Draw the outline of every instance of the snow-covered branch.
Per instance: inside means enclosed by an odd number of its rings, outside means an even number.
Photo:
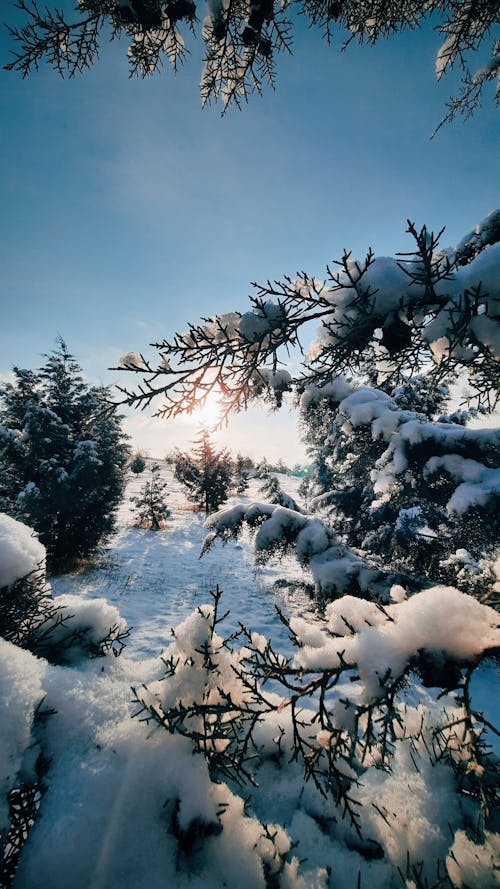
[[[479,51],[499,20],[499,3],[495,0],[469,0],[459,3],[454,0],[403,0],[397,3],[381,3],[377,0],[330,2],[323,0],[302,0],[297,6],[277,0],[211,0],[202,11],[194,0],[78,0],[74,15],[67,17],[61,9],[43,8],[37,0],[17,0],[17,6],[24,16],[24,25],[8,28],[17,47],[5,68],[19,70],[25,77],[45,61],[59,73],[73,75],[91,66],[98,56],[100,35],[107,32],[113,39],[122,36],[127,39],[130,71],[144,77],[158,71],[165,58],[175,70],[187,53],[183,31],[195,33],[195,25],[202,16],[201,38],[205,50],[201,86],[202,102],[220,101],[224,110],[231,102],[239,107],[254,91],[261,94],[264,84],[275,84],[275,58],[279,53],[292,51],[294,25],[298,16],[306,16],[312,26],[319,26],[329,43],[340,35],[344,48],[352,41],[372,44],[404,29],[415,30],[432,15],[442,39],[436,58],[437,79],[458,62],[474,88],[451,100],[449,118],[459,111],[467,116],[480,101],[484,85],[498,75],[498,45],[494,43],[488,60],[472,76],[467,69],[467,60]]]
[[[444,860],[451,842],[460,860],[460,832],[474,817],[479,828],[475,841],[491,850],[495,767],[481,736],[486,724],[470,702],[470,679],[477,664],[500,648],[497,612],[450,588],[433,588],[385,608],[347,596],[328,606],[325,620],[313,624],[298,617],[286,622],[297,650],[294,658],[286,658],[274,649],[271,641],[243,626],[227,640],[220,635],[220,589],[213,596],[213,604],[202,606],[177,628],[165,658],[166,678],[134,690],[140,718],[190,742],[194,753],[206,759],[212,780],[230,782],[230,786],[253,785],[258,795],[260,785],[276,777],[294,783],[302,772],[304,806],[312,819],[322,816],[324,834],[338,837],[367,861],[376,858],[390,868],[385,873],[386,886],[408,857],[421,878],[429,878],[439,857],[445,874]],[[414,781],[432,798],[432,787],[447,796],[447,805],[440,818],[433,798],[422,805],[420,829],[430,838],[426,824],[429,817],[435,834],[430,849],[411,841],[412,831],[399,833],[396,822],[407,811],[393,791],[402,780],[409,799],[421,798]],[[225,820],[211,811],[199,827],[201,837],[224,834]],[[459,798],[467,801],[457,822],[454,808]],[[426,695],[425,687],[443,690],[439,697]],[[450,852],[450,868],[460,874],[461,864],[455,869],[455,856]],[[178,840],[188,843],[185,823]],[[453,824],[451,841],[447,832],[451,818]],[[441,820],[447,829],[441,838]]]
[[[286,391],[327,384],[333,376],[349,373],[374,377],[388,389],[429,367],[436,384],[452,374],[466,373],[480,403],[490,408],[496,403],[500,389],[500,211],[495,211],[454,249],[439,249],[439,236],[409,224],[409,231],[415,242],[415,252],[390,258],[368,255],[363,262],[355,262],[349,253],[328,267],[324,281],[303,274],[258,286],[251,300],[251,310],[244,313],[232,312],[191,324],[186,332],[154,344],[160,355],[158,363],[148,362],[142,355],[130,360],[129,352],[118,368],[144,376],[137,390],[120,387],[120,402],[144,408],[160,397],[163,401],[156,414],[169,418],[193,409],[213,392],[220,395],[221,421],[260,397],[279,405]],[[293,378],[285,367],[289,347],[298,347],[306,357],[303,370]],[[313,322],[320,327],[314,341],[307,350],[302,341]]]

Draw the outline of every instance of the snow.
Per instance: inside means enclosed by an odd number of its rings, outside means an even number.
[[[460,889],[488,889],[498,885],[497,875],[498,863],[500,859],[500,837],[487,831],[485,833],[485,843],[480,845],[474,844],[464,831],[457,831],[446,862],[448,872],[455,885]]]
[[[300,410],[305,413],[311,404],[318,402],[325,397],[335,403],[339,403],[351,394],[353,390],[353,385],[351,381],[341,376],[332,380],[331,382],[319,387],[315,385],[308,385],[302,394],[300,400]]]
[[[245,340],[251,343],[256,342],[276,328],[279,327],[285,318],[285,313],[282,306],[271,301],[267,301],[253,311],[244,313],[239,320],[239,335]]]
[[[40,567],[44,569],[46,553],[45,549],[32,529],[5,514],[0,513],[0,588],[11,585],[16,581],[28,575]]]
[[[429,459],[424,467],[424,477],[429,477],[441,468],[456,481],[460,482],[447,504],[447,508],[450,513],[462,514],[475,506],[485,506],[492,497],[500,494],[500,469],[490,469],[477,461],[465,458],[455,454],[448,454],[441,457],[436,456]]]
[[[292,380],[290,373],[285,370],[280,370],[274,371],[263,367],[258,369],[257,373],[257,377],[261,378],[274,392],[283,392],[289,388]]]
[[[482,222],[476,225],[473,230],[463,237],[455,249],[458,254],[462,254],[471,251],[475,252],[479,251],[490,242],[492,235],[500,227],[500,210],[495,210],[490,213]]]
[[[379,496],[372,503],[373,508],[388,499],[397,485],[397,478],[408,469],[413,449],[424,444],[434,447],[436,454],[427,460],[422,471],[424,480],[444,471],[457,485],[447,504],[448,512],[463,514],[475,506],[487,506],[498,496],[500,489],[500,469],[464,456],[472,451],[479,456],[498,453],[500,448],[500,430],[496,428],[467,428],[456,423],[429,421],[415,411],[400,409],[393,398],[381,390],[368,386],[350,387],[349,394],[341,398],[345,381],[334,381],[331,386],[307,388],[302,398],[301,408],[305,412],[311,403],[325,397],[338,402],[338,418],[343,421],[342,430],[348,433],[359,427],[369,427],[373,440],[382,440],[389,446],[376,463],[371,475],[375,493]]]
[[[339,638],[325,637],[323,645],[303,645],[296,657],[297,665],[310,669],[331,669],[340,666],[341,658],[358,668],[366,700],[370,701],[384,695],[383,677],[389,676],[392,683],[402,675],[419,650],[424,650],[434,657],[437,664],[449,661],[472,662],[488,650],[500,646],[500,626],[497,612],[453,588],[436,586],[419,593],[407,600],[392,604],[381,610],[372,602],[362,602],[349,596],[327,606],[328,630]],[[357,634],[351,635],[351,627]]]
[[[471,347],[476,340],[487,347],[497,358],[500,353],[500,326],[498,322],[498,302],[500,298],[500,243],[489,244],[491,234],[498,222],[498,211],[494,211],[484,220],[460,244],[455,251],[447,249],[432,259],[442,269],[443,277],[433,285],[437,300],[434,307],[427,302],[427,311],[420,319],[420,336],[428,344],[437,363],[450,352],[450,344],[456,344],[456,325],[464,316],[464,304],[467,294],[478,295],[477,312],[465,318],[467,328],[461,342],[451,347],[452,355],[466,364],[474,360],[475,354]],[[374,257],[368,265],[350,259],[346,260],[346,267],[333,277],[333,286],[322,289],[321,296],[332,304],[332,310],[320,328],[317,339],[311,345],[308,356],[310,361],[319,358],[323,349],[340,344],[357,329],[360,344],[366,339],[367,344],[373,337],[376,331],[399,320],[405,323],[408,318],[422,311],[422,300],[428,299],[423,286],[415,277],[417,267],[390,257]],[[449,272],[448,264],[481,248],[480,252],[465,265],[457,265]],[[446,56],[440,55],[441,65]],[[365,312],[369,303],[370,313]]]
[[[128,498],[137,495],[143,484],[144,475],[129,474],[126,493],[119,512],[119,526],[109,555],[101,564],[82,573],[52,579],[53,594],[57,597],[64,593],[75,594],[84,600],[105,597],[109,604],[116,607],[132,631],[127,643],[126,654],[138,658],[147,658],[160,653],[168,642],[171,630],[201,604],[209,601],[209,593],[218,584],[224,592],[224,610],[230,609],[228,632],[238,628],[238,619],[253,627],[255,613],[259,614],[260,629],[269,636],[276,625],[274,606],[297,608],[312,614],[313,608],[307,596],[294,587],[295,580],[310,581],[310,576],[290,557],[283,566],[264,564],[255,575],[253,549],[247,537],[224,548],[217,545],[200,558],[206,533],[205,516],[188,506],[182,487],[170,469],[160,464],[161,478],[168,483],[168,503],[172,513],[163,531],[155,532],[134,527],[133,507]],[[209,530],[220,524],[230,532],[245,505],[248,523],[252,524],[271,514],[276,507],[253,499],[258,491],[260,480],[251,479],[248,495],[231,498],[222,510],[209,516],[207,526]],[[288,645],[286,630],[278,626],[277,645]],[[286,483],[295,495],[300,479],[286,476]],[[272,587],[284,575],[289,578],[289,584]]]
[[[88,651],[90,645],[98,646],[111,633],[114,639],[117,635],[126,633],[128,625],[115,606],[111,605],[103,598],[83,599],[78,595],[68,593],[55,596],[54,601],[57,611],[53,618],[44,624],[44,631],[50,635],[50,645],[57,645],[63,643],[70,637],[76,635],[82,639],[80,643],[73,642],[70,648],[66,646],[65,663],[79,663]]]
[[[44,697],[43,683],[46,666],[45,662],[39,660],[29,653],[0,638],[0,835],[9,825],[7,798],[7,791],[18,782],[20,773],[25,781],[33,780],[35,760],[38,752],[33,748],[32,723],[35,710]]]
[[[121,355],[117,366],[122,369],[126,369],[143,370],[147,369],[144,360],[141,355],[135,352],[128,352]]]
[[[142,486],[141,477],[130,476],[112,546],[102,565],[52,580],[56,602],[73,614],[76,627],[91,626],[95,639],[113,624],[135,626],[123,655],[84,659],[82,650],[67,666],[52,666],[0,639],[0,827],[7,824],[5,792],[21,780],[33,778],[34,760],[41,749],[50,762],[38,816],[23,851],[12,889],[68,889],[68,874],[75,889],[109,889],[147,885],[149,889],[219,889],[224,885],[246,889],[351,889],[357,878],[372,889],[388,889],[401,884],[397,869],[406,870],[407,853],[431,886],[437,856],[459,886],[488,887],[498,838],[487,832],[485,845],[474,844],[464,830],[454,772],[447,760],[431,764],[426,751],[445,710],[451,720],[457,712],[457,700],[449,694],[443,703],[423,689],[415,689],[416,701],[399,702],[406,732],[397,727],[390,773],[372,766],[376,750],[356,772],[342,759],[343,774],[361,781],[350,789],[359,804],[361,840],[331,792],[325,798],[311,781],[305,783],[302,764],[291,759],[292,737],[289,701],[266,687],[265,698],[280,705],[257,723],[251,765],[257,785],[240,787],[220,776],[214,781],[203,756],[193,753],[191,741],[149,720],[140,703],[160,713],[198,701],[218,706],[228,692],[235,707],[248,699],[239,671],[249,651],[235,643],[230,651],[221,641],[243,621],[252,631],[249,642],[265,658],[269,643],[302,666],[338,663],[340,656],[357,668],[360,679],[339,685],[330,702],[331,726],[353,730],[358,703],[381,698],[380,676],[390,668],[392,677],[405,670],[421,646],[442,660],[474,661],[487,647],[499,644],[498,614],[451,588],[433,588],[406,599],[403,588],[392,586],[392,603],[382,610],[373,602],[347,596],[329,604],[323,620],[294,581],[308,578],[293,559],[274,570],[267,564],[254,576],[252,547],[245,535],[236,543],[230,533],[246,516],[273,543],[268,523],[290,530],[300,559],[334,561],[340,577],[342,556],[318,519],[254,500],[260,481],[252,479],[249,494],[209,519],[210,528],[225,527],[228,540],[198,559],[204,535],[203,517],[188,507],[170,469],[160,467],[168,484],[172,513],[165,530],[154,532],[133,528],[129,498]],[[314,750],[327,758],[333,733],[312,720],[312,702],[307,701],[300,716]],[[225,722],[213,722],[212,750],[222,756],[230,743],[233,716],[228,710]],[[215,611],[209,592],[217,582],[224,588],[220,611],[232,610],[223,628],[210,631]],[[276,619],[275,603],[291,617],[291,628],[303,646],[293,649],[287,627]],[[37,721],[33,715],[41,700],[52,715]],[[216,673],[206,670],[206,653],[218,664]],[[300,480],[287,478],[294,497]],[[176,664],[174,675],[165,679],[168,662]],[[473,821],[478,815],[477,806],[467,803]],[[492,674],[485,687],[491,703]],[[354,561],[348,556],[343,569],[352,570]],[[418,730],[425,723],[427,733],[419,740]],[[273,585],[279,576],[289,585]]]

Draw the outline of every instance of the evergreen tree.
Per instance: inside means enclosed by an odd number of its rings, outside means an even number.
[[[144,470],[146,465],[142,454],[138,451],[134,456],[130,463],[130,470],[135,474],[141,474]]]
[[[327,387],[323,396],[317,391],[303,410],[302,430],[312,461],[312,471],[308,482],[307,501],[311,512],[320,512],[345,543],[381,560],[386,568],[414,575],[421,582],[451,583],[467,591],[480,595],[490,587],[494,579],[491,569],[498,537],[498,494],[480,495],[477,501],[466,508],[452,500],[456,485],[453,476],[461,472],[498,471],[498,455],[495,440],[488,445],[483,436],[464,432],[471,413],[466,411],[444,412],[450,389],[444,382],[436,389],[428,377],[420,375],[387,394],[382,389],[353,387],[350,395],[340,386],[337,396]],[[374,421],[381,404],[394,428],[394,434],[374,435]],[[364,405],[365,414],[354,412],[352,398],[358,398],[357,407]],[[406,424],[413,424],[413,441],[405,436]],[[463,441],[457,433],[464,428]]]
[[[255,478],[260,479],[267,479],[269,475],[270,467],[268,462],[265,456],[261,461],[256,464],[255,469]]]
[[[238,452],[233,464],[233,479],[235,488],[235,492],[238,496],[244,494],[248,489],[249,472],[253,465],[251,459],[247,457],[244,457]]]
[[[300,512],[302,511],[294,499],[283,490],[279,480],[275,474],[271,474],[269,471],[265,474],[260,476],[263,481],[260,491],[264,496],[267,502]]]
[[[278,495],[281,490],[281,486],[277,476],[269,472],[261,478],[263,482],[259,490],[269,502],[278,503],[279,499]]]
[[[114,529],[114,513],[123,493],[127,454],[126,437],[121,429],[119,416],[109,409],[109,391],[104,387],[89,387],[83,381],[80,368],[68,351],[65,342],[61,340],[40,371],[30,371],[14,368],[14,383],[5,383],[0,392],[0,509],[34,527],[47,550],[47,564],[52,572],[70,566],[76,559],[89,557]]]
[[[224,415],[263,398],[276,406],[276,378],[291,391],[301,400],[314,466],[307,486],[311,510],[323,510],[326,518],[284,515],[280,508],[260,510],[257,520],[265,524],[256,536],[257,557],[294,548],[299,561],[309,566],[320,595],[332,597],[348,590],[357,595],[387,596],[391,583],[407,582],[409,571],[420,587],[429,580],[455,583],[480,595],[493,595],[499,501],[499,430],[464,427],[474,410],[490,412],[500,398],[499,329],[500,211],[494,211],[452,248],[441,249],[439,234],[407,224],[416,247],[412,253],[376,258],[370,250],[364,262],[354,261],[349,253],[327,268],[326,280],[302,272],[258,287],[249,311],[217,316],[189,326],[189,332],[157,344],[162,362],[141,368],[146,377],[137,393],[124,389],[127,404],[148,405],[156,395],[168,397],[161,415],[174,418],[198,398],[217,371]],[[305,366],[294,377],[279,368],[290,344],[302,348],[301,337],[309,322],[321,323],[307,354]],[[213,525],[211,539],[235,537],[244,523],[255,526],[257,511],[249,509]],[[470,387],[467,401],[476,403],[472,410],[446,413],[447,382],[460,378]],[[255,474],[265,476],[270,467],[262,465]]]
[[[137,497],[132,497],[131,501],[136,507],[135,511],[136,523],[142,527],[149,527],[153,530],[159,530],[163,521],[171,515],[170,511],[165,501],[166,493],[168,485],[160,476],[160,469],[159,464],[155,463],[151,468],[151,478],[146,483]]]
[[[484,65],[472,75],[466,63],[484,44],[499,17],[499,0],[477,0],[473,3],[460,3],[455,0],[403,0],[397,3],[382,3],[372,0],[361,3],[350,0],[326,3],[322,0],[303,0],[295,5],[281,3],[275,0],[251,0],[245,3],[226,3],[216,0],[208,5],[208,15],[197,7],[195,0],[79,0],[72,18],[51,3],[45,10],[34,0],[18,0],[17,5],[24,15],[21,25],[8,28],[19,48],[6,68],[20,71],[25,77],[45,60],[60,74],[82,71],[91,66],[98,56],[100,35],[107,25],[114,36],[124,35],[131,43],[128,54],[131,72],[145,77],[158,70],[166,57],[175,70],[187,53],[182,31],[193,31],[198,16],[204,18],[201,36],[205,46],[204,68],[201,80],[201,91],[204,104],[214,99],[238,105],[252,92],[261,92],[264,81],[275,85],[275,54],[292,51],[292,28],[300,16],[321,29],[328,42],[339,36],[344,48],[355,39],[361,44],[371,44],[400,31],[419,28],[432,13],[442,44],[436,53],[436,72],[438,79],[456,64],[463,68],[462,92],[450,101],[445,121],[458,113],[469,116],[480,103],[484,86],[497,78],[500,67],[498,41],[494,41]]]
[[[226,450],[216,451],[211,444],[208,430],[203,429],[191,453],[176,452],[175,457],[174,472],[175,476],[186,488],[188,498],[207,514],[216,510],[227,499],[232,479],[232,467],[230,455]]]

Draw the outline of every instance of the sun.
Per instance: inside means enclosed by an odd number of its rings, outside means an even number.
[[[214,427],[218,422],[220,415],[220,406],[218,402],[218,394],[212,392],[208,396],[203,406],[196,407],[189,415],[186,415],[186,421],[191,424],[196,425],[201,425],[209,427]]]

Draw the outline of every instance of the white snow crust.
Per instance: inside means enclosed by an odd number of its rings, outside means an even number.
[[[0,513],[0,588],[12,584],[16,581],[30,574],[38,568],[44,569],[46,553],[45,548],[40,542],[33,529],[5,514]]]

